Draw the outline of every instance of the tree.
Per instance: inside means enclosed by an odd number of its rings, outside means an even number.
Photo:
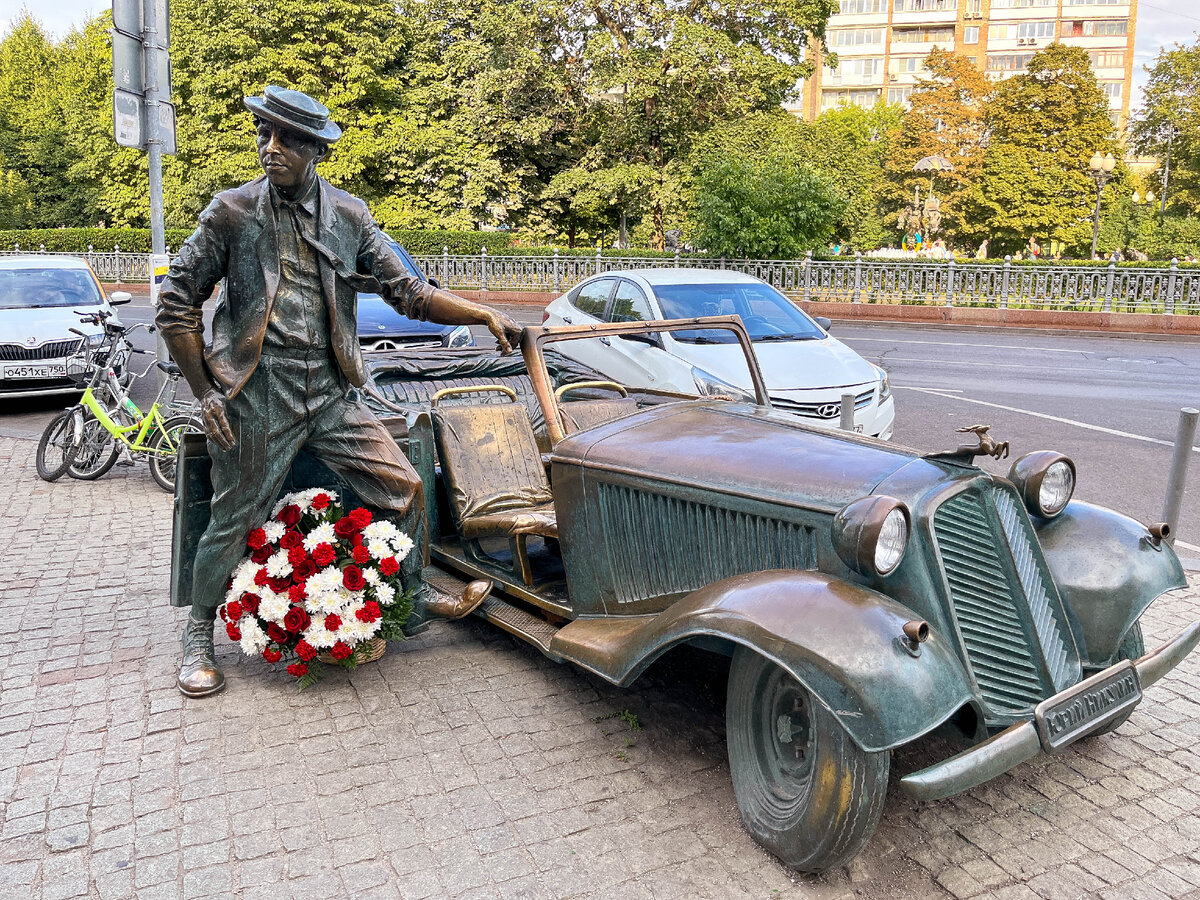
[[[1143,91],[1143,106],[1131,127],[1132,142],[1139,153],[1152,154],[1160,160],[1160,174],[1169,156],[1171,166],[1168,183],[1168,201],[1192,213],[1200,212],[1200,100],[1195,86],[1200,82],[1200,38],[1195,44],[1162,50],[1149,70],[1149,79]]]
[[[702,172],[696,186],[693,215],[696,223],[693,233],[695,243],[710,254],[765,259],[794,259],[828,241],[845,207],[845,200],[832,182],[788,156],[752,160],[731,156],[720,160]]]
[[[617,165],[591,172],[581,166],[562,170],[553,179],[541,196],[543,203],[558,202],[568,237],[568,247],[575,247],[578,231],[582,228],[592,233],[608,231],[615,227],[618,233],[618,241],[623,248],[628,246],[628,217],[641,211],[648,186],[653,183],[654,173],[647,165]]]
[[[953,241],[971,234],[966,219],[968,190],[981,171],[987,129],[984,116],[991,85],[974,64],[965,57],[934,48],[923,63],[929,76],[919,79],[910,97],[910,106],[892,135],[885,165],[887,176],[882,193],[883,202],[890,214],[889,221],[895,223],[895,213],[930,188],[929,174],[913,172],[914,165],[923,157],[940,156],[950,161],[955,170],[937,174],[932,188],[941,201],[943,233]]]
[[[989,238],[991,251],[1012,252],[1025,246],[1031,236],[1042,242],[1059,240],[1075,253],[1085,249],[1090,242],[1095,187],[1088,173],[1088,162],[1094,152],[1121,154],[1121,148],[1115,140],[1106,97],[1097,84],[1085,49],[1054,43],[1032,57],[1027,71],[998,84],[987,106],[984,121],[991,135],[980,173],[968,190],[967,222],[976,236]],[[1116,191],[1121,181],[1121,169],[1111,183]]]

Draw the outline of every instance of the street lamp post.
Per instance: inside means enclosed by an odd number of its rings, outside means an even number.
[[[1096,184],[1097,190],[1093,224],[1093,234],[1091,250],[1091,258],[1096,258],[1100,220],[1100,211],[1102,191],[1116,166],[1116,160],[1110,152],[1102,157],[1098,150],[1093,155],[1089,162],[1089,173]]]

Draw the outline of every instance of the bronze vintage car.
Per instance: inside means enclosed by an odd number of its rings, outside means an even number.
[[[1163,530],[1072,499],[1074,464],[1058,452],[1026,453],[1003,479],[976,468],[971,446],[934,457],[854,434],[815,429],[771,407],[746,334],[736,317],[699,320],[526,329],[521,360],[467,350],[376,360],[374,402],[425,481],[434,577],[453,590],[456,579],[491,578],[498,588],[477,613],[559,661],[569,661],[619,686],[630,684],[656,659],[684,643],[730,655],[726,735],[734,789],[745,824],[755,838],[790,866],[815,873],[848,862],[876,829],[886,791],[891,750],[935,732],[961,741],[963,752],[899,780],[904,791],[931,800],[971,788],[1040,753],[1059,753],[1077,739],[1111,731],[1126,720],[1148,686],[1181,661],[1200,639],[1200,622],[1146,654],[1137,618],[1155,598],[1186,583]],[[685,398],[598,382],[552,353],[551,344],[568,339],[652,341],[664,329],[727,329],[738,337],[757,397]],[[190,551],[206,517],[203,442],[186,450],[177,496],[174,590],[188,589]],[[330,481],[332,475],[298,463],[294,488]]]

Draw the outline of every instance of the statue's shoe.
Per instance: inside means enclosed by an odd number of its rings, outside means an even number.
[[[216,694],[225,687],[225,677],[216,662],[213,643],[213,630],[215,618],[215,609],[199,609],[193,606],[183,632],[183,656],[177,681],[177,687],[186,696],[195,698]]]

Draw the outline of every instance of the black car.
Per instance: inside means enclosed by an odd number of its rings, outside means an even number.
[[[398,313],[377,294],[361,292],[358,297],[357,334],[363,352],[383,352],[419,348],[458,348],[475,346],[475,341],[468,327],[437,324],[412,320]],[[392,241],[391,245],[410,272],[422,281],[438,286],[436,280],[429,278],[411,256],[399,243]]]

